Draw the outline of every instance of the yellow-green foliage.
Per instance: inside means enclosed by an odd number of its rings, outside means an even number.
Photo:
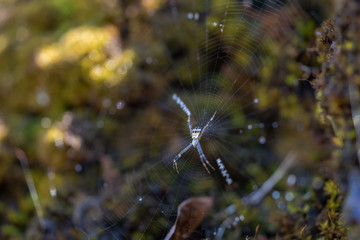
[[[346,233],[345,225],[342,221],[340,213],[343,200],[341,195],[340,195],[338,187],[334,181],[330,180],[325,183],[324,191],[328,199],[326,205],[321,214],[322,218],[319,218],[320,223],[318,223],[321,236],[322,235],[328,239],[345,239]]]
[[[105,82],[110,86],[118,83],[124,78],[131,67],[132,67],[135,55],[134,50],[121,50],[117,37],[118,33],[114,26],[100,27],[85,26],[72,29],[62,36],[59,42],[41,47],[36,56],[36,62],[40,68],[53,68],[60,67],[60,64],[68,63],[73,64],[77,64],[86,75],[93,81],[102,83]]]

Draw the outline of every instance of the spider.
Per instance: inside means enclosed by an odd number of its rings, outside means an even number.
[[[178,174],[179,173],[177,165],[177,161],[185,152],[189,150],[191,146],[192,146],[197,149],[202,163],[207,172],[210,174],[210,172],[207,166],[207,165],[213,169],[215,172],[215,169],[208,161],[205,155],[204,154],[200,144],[200,140],[203,134],[209,126],[210,122],[214,119],[216,112],[213,115],[203,128],[197,127],[193,129],[191,123],[190,119],[191,113],[190,111],[180,97],[179,97],[175,94],[173,94],[173,99],[181,108],[188,116],[188,120],[187,121],[190,132],[190,135],[192,139],[192,142],[187,146],[174,158],[173,162],[173,166],[176,170]]]

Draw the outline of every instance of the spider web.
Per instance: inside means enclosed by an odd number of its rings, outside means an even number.
[[[293,2],[264,0],[242,1],[178,1],[170,0],[155,11],[149,12],[150,25],[153,32],[144,36],[144,44],[146,48],[146,39],[156,39],[156,47],[152,46],[142,54],[145,69],[148,69],[148,101],[135,104],[125,104],[124,113],[118,120],[125,123],[123,129],[116,132],[114,139],[118,148],[114,150],[113,156],[110,166],[116,170],[116,180],[108,182],[104,176],[96,193],[102,197],[87,198],[76,207],[73,220],[77,228],[89,239],[163,239],[176,220],[177,206],[183,201],[191,197],[202,196],[211,196],[215,198],[218,211],[232,212],[231,205],[225,200],[228,195],[234,194],[240,198],[260,186],[262,182],[248,169],[248,165],[260,165],[265,168],[278,163],[278,158],[271,145],[279,136],[282,124],[277,113],[276,102],[263,104],[267,93],[260,92],[258,87],[262,80],[259,74],[270,60],[272,48],[286,43],[292,33],[297,18],[301,18],[301,12]],[[199,153],[192,146],[178,161],[179,175],[173,167],[173,158],[192,141],[186,121],[188,116],[172,98],[173,94],[177,94],[191,111],[191,122],[193,127],[203,127],[216,111],[215,117],[200,141],[201,145],[208,160],[215,169],[208,174],[201,163]],[[215,239],[221,223],[217,219],[205,220],[189,239]],[[233,183],[228,185],[217,164],[218,157],[225,167]]]

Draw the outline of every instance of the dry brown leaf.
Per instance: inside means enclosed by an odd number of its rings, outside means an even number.
[[[197,197],[195,198],[191,198],[184,201],[179,205],[178,209],[177,218],[174,224],[168,233],[164,240],[180,240],[185,239],[195,230],[212,208],[214,201],[212,197]]]

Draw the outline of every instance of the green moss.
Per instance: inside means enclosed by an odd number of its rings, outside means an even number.
[[[328,239],[335,239],[333,238],[341,239],[345,239],[346,235],[346,230],[345,225],[340,217],[340,213],[343,200],[342,196],[340,194],[337,184],[332,180],[328,180],[330,181],[325,182],[324,190],[326,195],[328,198],[325,208],[322,211],[322,213],[319,218],[319,222],[318,227],[319,225],[320,234],[325,236],[327,240]]]
[[[5,237],[6,236],[9,237],[11,239],[13,239],[15,237],[20,238],[22,235],[22,230],[13,225],[8,224],[6,225],[1,226],[1,231]]]

